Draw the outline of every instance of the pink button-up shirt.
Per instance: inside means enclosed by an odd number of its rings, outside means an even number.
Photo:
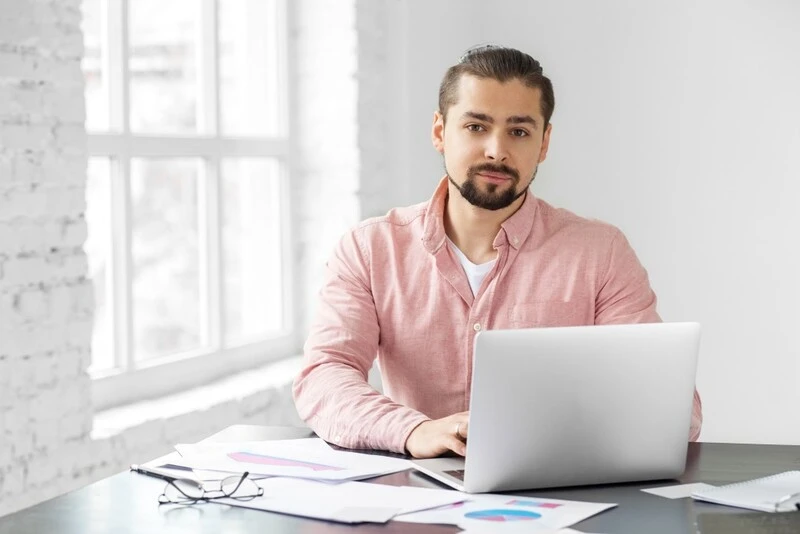
[[[428,203],[391,210],[386,216],[368,219],[344,236],[327,265],[327,278],[321,290],[318,311],[305,347],[304,367],[294,383],[294,398],[299,414],[320,437],[344,447],[380,449],[403,452],[408,436],[421,421],[440,418],[469,409],[474,335],[480,330],[554,326],[660,322],[647,274],[622,233],[611,225],[579,217],[566,210],[555,208],[529,193],[520,208],[502,224],[493,244],[499,256],[474,297],[461,265],[446,242],[443,218],[448,191],[444,178]],[[365,380],[377,355],[385,394],[378,393]],[[690,441],[698,438],[702,420],[700,397],[695,391]]]

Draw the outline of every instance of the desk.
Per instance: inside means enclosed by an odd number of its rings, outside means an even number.
[[[459,530],[454,526],[426,525],[392,522],[385,525],[365,524],[356,527],[208,503],[188,507],[158,506],[157,497],[165,485],[162,481],[134,473],[124,472],[0,519],[0,534],[79,534],[164,533],[169,534],[207,532],[215,534],[240,532],[310,534],[363,533],[455,533]],[[660,486],[670,483],[662,481],[643,484],[622,484],[536,492],[513,492],[524,495],[562,499],[619,503],[618,507],[582,522],[574,527],[580,531],[616,534],[695,534],[695,514],[709,511],[735,513],[739,510],[684,499],[671,500],[642,493],[639,488]],[[717,485],[754,478],[792,469],[800,469],[800,446],[693,443],[688,448],[686,472],[679,478],[682,483],[701,481]],[[235,425],[211,437],[207,441],[235,441],[310,437],[310,430],[298,428]],[[372,480],[382,484],[439,487],[437,483],[420,474],[410,470]]]

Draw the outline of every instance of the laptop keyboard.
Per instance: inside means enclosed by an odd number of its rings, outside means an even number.
[[[783,512],[781,513],[760,513],[726,514],[707,513],[698,515],[698,522],[699,532],[703,534],[797,534],[800,530],[800,512]]]
[[[450,470],[444,471],[444,473],[458,479],[462,481],[464,480],[464,470],[462,469],[460,470]]]

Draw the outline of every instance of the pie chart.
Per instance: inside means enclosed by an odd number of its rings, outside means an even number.
[[[466,518],[479,520],[499,522],[518,521],[526,521],[538,519],[542,515],[537,513],[526,510],[504,509],[489,509],[470,512],[465,514]]]

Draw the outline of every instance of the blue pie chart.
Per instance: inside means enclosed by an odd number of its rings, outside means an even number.
[[[516,521],[526,521],[538,519],[542,515],[537,513],[526,510],[504,509],[489,509],[470,512],[465,514],[465,518],[497,522]]]

